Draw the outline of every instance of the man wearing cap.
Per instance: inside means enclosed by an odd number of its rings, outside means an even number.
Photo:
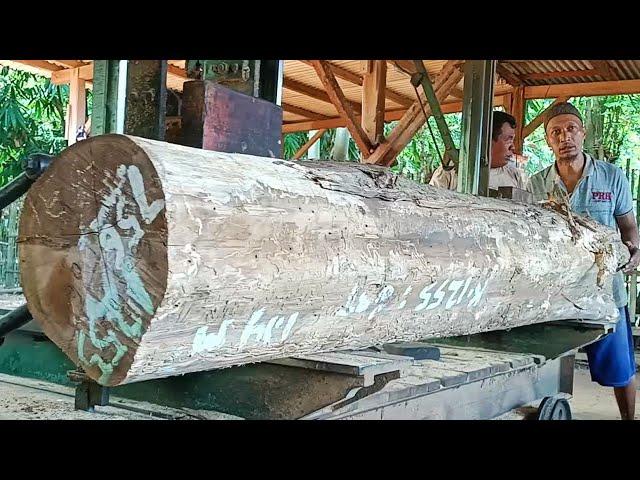
[[[491,157],[489,184],[489,188],[494,189],[503,186],[513,187],[526,190],[527,176],[510,162],[514,154],[514,144],[516,121],[514,117],[502,111],[493,111]],[[453,167],[445,167],[441,165],[434,172],[429,184],[435,186],[452,190],[457,190],[457,174]]]
[[[618,166],[593,158],[582,150],[585,134],[582,118],[578,110],[571,103],[563,102],[552,107],[545,116],[544,124],[546,140],[555,157],[554,164],[531,177],[528,187],[536,202],[547,200],[552,192],[558,188],[567,193],[572,211],[587,216],[609,227],[619,229],[622,240],[629,249],[631,259],[613,279],[613,297],[620,314],[615,333],[608,335],[601,340],[586,347],[592,380],[604,386],[613,387],[622,420],[634,418],[636,389],[635,374],[636,369],[631,328],[627,306],[627,296],[622,272],[629,274],[635,271],[640,261],[638,229],[633,211],[632,196],[627,178]]]

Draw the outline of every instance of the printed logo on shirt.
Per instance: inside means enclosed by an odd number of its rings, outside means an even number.
[[[611,202],[612,200],[612,192],[594,191],[592,191],[592,200],[596,202]]]

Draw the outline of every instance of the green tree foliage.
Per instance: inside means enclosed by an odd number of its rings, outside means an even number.
[[[598,158],[612,162],[620,166],[625,166],[627,159],[631,160],[632,168],[640,168],[640,95],[617,95],[615,96],[587,97],[574,98],[570,101],[582,112],[587,133],[584,147],[587,152]],[[525,141],[524,152],[529,158],[526,169],[530,175],[553,163],[554,159],[551,151],[546,142],[543,126],[539,126]],[[553,102],[550,98],[542,100],[531,100],[527,101],[526,123],[528,123]]]
[[[295,132],[284,135],[284,158],[288,160],[292,159],[296,152],[308,141],[309,137],[308,132]],[[335,139],[335,129],[329,129],[320,137],[320,158],[324,160],[331,160],[331,153]],[[349,137],[348,161],[360,161],[360,153],[353,139]],[[305,153],[301,159],[308,159],[308,153]]]
[[[36,152],[55,154],[61,151],[66,145],[64,134],[64,122],[69,93],[67,86],[54,86],[47,78],[2,66],[0,73],[0,187],[12,180],[21,170],[20,160],[27,155]]]

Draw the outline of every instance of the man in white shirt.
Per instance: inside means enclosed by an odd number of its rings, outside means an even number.
[[[511,160],[515,153],[514,144],[516,122],[514,117],[502,111],[493,111],[493,121],[489,189],[496,189],[501,186],[514,187],[525,191],[528,180],[526,174],[514,165]],[[429,183],[431,185],[452,190],[457,190],[457,174],[453,167],[444,168],[440,166],[435,171]]]

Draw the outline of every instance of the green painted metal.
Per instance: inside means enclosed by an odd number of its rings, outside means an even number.
[[[477,195],[488,196],[490,145],[492,122],[493,94],[493,86],[496,62],[492,60],[488,61],[465,61],[464,94],[462,116],[462,133],[458,174],[458,192]]]
[[[167,62],[163,60],[130,60],[126,62],[126,73],[121,71],[121,60],[94,60],[92,123],[92,136],[118,132],[120,122],[120,131],[131,135],[160,140],[164,139],[165,130],[166,88]],[[119,91],[120,75],[125,74],[126,89]],[[123,118],[119,119],[119,103],[122,109]],[[118,97],[124,93],[124,100]]]
[[[362,385],[358,377],[327,372],[316,372],[294,367],[263,363],[188,374],[181,376],[135,383],[111,388],[109,395],[177,408],[212,410],[251,419],[293,419],[341,399],[352,389]],[[34,337],[31,332],[17,331],[8,335],[0,349],[0,373],[42,380],[69,386],[76,386],[69,379],[67,373],[77,368],[57,346],[43,336]]]
[[[208,80],[221,84],[229,88],[254,97],[258,97],[274,103],[278,100],[281,87],[279,80],[282,66],[280,60],[188,60],[186,66],[189,78]]]
[[[73,364],[55,344],[43,336],[35,336],[28,332],[18,330],[7,335],[4,342],[0,348],[0,372],[11,375],[44,380],[59,384],[71,386],[72,384],[67,377],[67,372],[75,368]]]
[[[422,61],[423,60],[414,60],[417,72],[415,77],[411,79],[417,89],[418,82],[422,87],[430,107],[431,114],[434,118],[445,147],[445,153],[444,158],[451,159],[457,171],[459,162],[459,153],[454,143],[448,126],[446,122],[439,102],[437,98],[430,79]]]
[[[594,342],[603,336],[605,332],[604,327],[580,326],[573,323],[562,324],[556,322],[537,324],[514,328],[510,330],[496,331],[478,334],[434,340],[433,343],[453,346],[479,348],[516,353],[525,353],[541,355],[548,359],[553,359],[572,350]]]
[[[118,95],[119,60],[94,60],[93,87],[93,99],[91,119],[91,132],[92,136],[116,132],[117,103]]]
[[[260,60],[188,60],[186,65],[188,74],[191,78],[214,81],[234,90],[256,97],[259,96],[259,78]]]

